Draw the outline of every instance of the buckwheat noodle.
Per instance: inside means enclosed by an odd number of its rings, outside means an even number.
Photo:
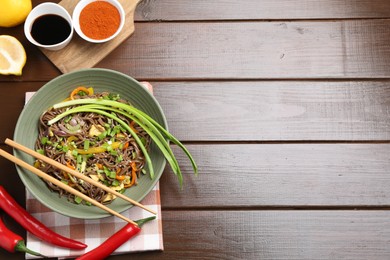
[[[67,108],[55,109],[51,108],[42,114],[39,123],[39,135],[35,145],[35,149],[47,156],[92,178],[101,182],[117,191],[122,192],[127,188],[135,183],[133,172],[139,177],[145,166],[145,159],[141,150],[131,134],[122,128],[116,121],[99,114],[87,112],[73,114],[49,126],[47,122],[66,110]],[[114,198],[104,190],[55,168],[41,161],[35,161],[35,167],[60,180],[103,204],[111,203]],[[148,134],[141,128],[122,115],[117,114],[118,117],[132,127],[148,149],[151,140]],[[77,203],[82,203],[73,195],[63,190],[50,182],[46,182],[48,187],[62,196],[67,196],[70,201]],[[87,96],[89,98],[97,98],[112,95],[106,92]],[[75,98],[83,98],[83,96],[76,95]],[[127,102],[119,98],[119,102]]]

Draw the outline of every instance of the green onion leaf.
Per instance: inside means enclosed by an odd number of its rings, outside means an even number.
[[[139,138],[129,126],[114,113],[123,115],[134,121],[147,132],[154,142],[162,152],[166,159],[169,163],[174,173],[178,176],[180,185],[182,185],[182,174],[178,163],[168,143],[170,141],[179,146],[185,153],[189,159],[193,167],[195,174],[197,174],[197,166],[192,156],[185,146],[157,122],[144,112],[130,105],[115,101],[104,99],[78,99],[59,103],[54,105],[53,108],[68,107],[66,106],[80,105],[80,106],[72,108],[50,120],[48,123],[50,125],[56,122],[62,118],[73,113],[86,112],[92,112],[104,115],[116,121],[127,131],[132,135],[141,149],[145,156],[151,178],[153,178],[154,174],[153,167],[148,153],[144,145],[142,138]]]

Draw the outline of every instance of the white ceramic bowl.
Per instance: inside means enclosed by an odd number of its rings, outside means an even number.
[[[49,2],[45,2],[36,6],[28,15],[24,24],[24,32],[27,39],[33,44],[39,47],[54,51],[59,50],[65,47],[71,40],[73,36],[73,31],[72,19],[70,15],[65,8],[57,4]],[[59,43],[50,45],[46,45],[38,43],[31,35],[31,31],[34,21],[38,18],[45,15],[51,15],[51,14],[60,16],[64,18],[68,22],[70,26],[70,33],[68,37],[63,41]]]
[[[123,8],[121,4],[116,0],[81,0],[76,6],[73,12],[72,18],[73,22],[73,25],[74,29],[79,36],[85,40],[89,42],[96,43],[103,43],[109,41],[113,39],[120,33],[123,28],[125,21],[125,13]],[[103,39],[93,39],[85,35],[82,31],[80,27],[80,24],[79,19],[81,11],[89,4],[93,2],[98,2],[96,1],[101,1],[110,3],[111,4],[115,7],[116,7],[120,15],[120,20],[121,18],[120,24],[117,30],[114,34],[107,38]]]

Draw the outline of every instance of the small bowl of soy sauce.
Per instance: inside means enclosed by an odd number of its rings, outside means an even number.
[[[39,47],[54,51],[64,48],[71,40],[73,36],[73,30],[72,18],[65,8],[55,3],[45,2],[35,7],[29,14],[26,19],[24,26],[24,32],[28,40],[33,44]]]

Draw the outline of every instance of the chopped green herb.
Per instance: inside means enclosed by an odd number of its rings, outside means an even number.
[[[114,171],[110,171],[110,173],[109,177],[114,179],[115,177],[116,179],[116,172]]]
[[[123,157],[122,154],[119,154],[116,158],[116,162],[119,163],[123,161]]]
[[[88,150],[90,145],[90,142],[87,138],[84,142],[84,150]]]
[[[98,134],[98,138],[99,140],[103,140],[106,136],[107,135],[107,131],[105,131],[99,135]]]
[[[76,158],[77,163],[80,164],[83,160],[82,155],[78,154]]]
[[[65,118],[64,121],[66,123],[68,123],[72,118],[72,116],[69,116]]]
[[[41,140],[41,144],[44,145],[48,142],[48,137],[42,137]]]
[[[74,201],[78,204],[80,204],[83,200],[83,199],[77,196],[74,198]]]

